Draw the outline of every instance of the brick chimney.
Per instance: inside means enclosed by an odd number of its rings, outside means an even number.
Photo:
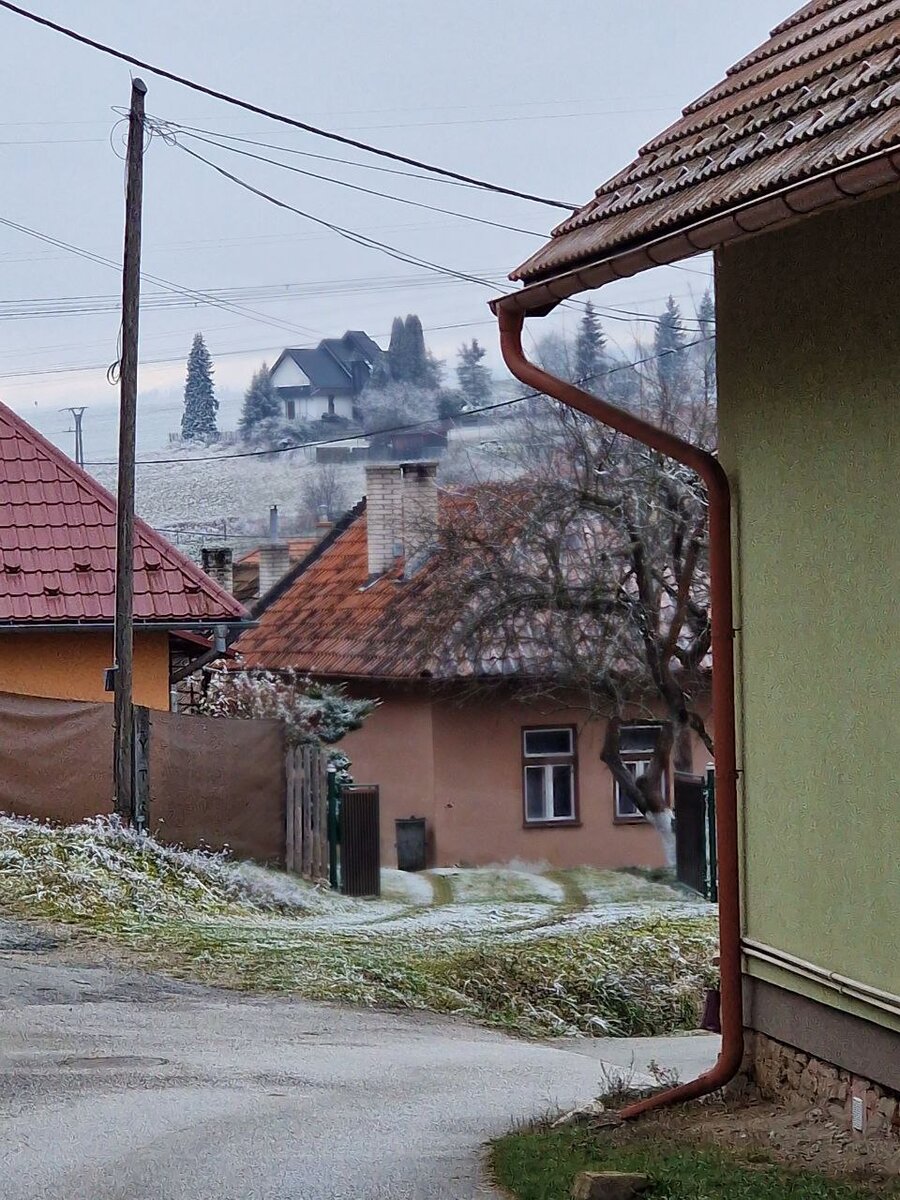
[[[397,558],[416,551],[427,541],[427,532],[437,520],[437,463],[430,461],[391,464],[370,464],[366,466],[366,502],[369,578],[374,579],[392,568]]]
[[[263,543],[259,547],[259,573],[258,596],[262,597],[286,575],[290,567],[289,544],[285,541]]]
[[[208,575],[226,591],[230,593],[234,592],[233,567],[233,553],[231,547],[203,547],[201,551],[202,570]]]

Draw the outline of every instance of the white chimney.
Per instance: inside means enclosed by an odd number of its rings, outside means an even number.
[[[258,596],[262,597],[286,575],[290,567],[289,546],[287,542],[270,542],[259,545],[259,573]]]
[[[413,552],[425,543],[437,519],[437,462],[426,461],[392,464],[371,464],[366,466],[366,506],[369,579],[374,579],[391,569],[397,558]]]
[[[227,592],[233,593],[233,553],[230,547],[203,547],[201,551],[201,562],[203,571],[208,575]]]

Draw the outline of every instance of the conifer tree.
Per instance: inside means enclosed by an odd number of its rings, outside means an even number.
[[[476,407],[485,403],[490,396],[491,386],[491,377],[488,369],[481,360],[485,357],[486,351],[474,337],[471,342],[463,344],[459,350],[459,364],[455,367],[460,391],[466,404]]]
[[[213,382],[213,364],[202,335],[199,331],[194,338],[187,362],[187,372],[184,393],[184,409],[181,426],[182,437],[186,439],[208,439],[217,436],[216,414],[218,407]]]
[[[260,369],[255,373],[245,394],[239,426],[241,434],[246,438],[261,423],[278,418],[281,414],[281,402],[272,383],[271,373],[264,362]]]
[[[592,303],[587,301],[576,339],[575,346],[575,370],[577,379],[589,386],[593,380],[602,370],[602,365],[605,358],[605,347],[606,341],[601,324]]]

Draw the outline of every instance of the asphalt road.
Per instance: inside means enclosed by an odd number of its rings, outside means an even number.
[[[26,944],[0,960],[0,1192],[5,1200],[404,1200],[458,1200],[495,1195],[482,1176],[481,1152],[484,1141],[519,1119],[589,1101],[598,1091],[601,1069],[594,1050],[525,1043],[456,1022],[418,1015],[364,1011],[284,999],[258,999],[200,989],[137,973],[65,963]]]

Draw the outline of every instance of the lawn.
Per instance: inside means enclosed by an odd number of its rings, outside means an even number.
[[[0,912],[22,918],[41,918],[117,945],[140,963],[207,983],[254,991],[287,992],[309,998],[452,1013],[525,1035],[656,1035],[695,1027],[703,990],[714,982],[715,910],[677,889],[630,874],[603,871],[547,872],[522,866],[477,870],[442,870],[413,876],[386,870],[379,900],[353,900],[308,884],[295,877],[228,860],[225,856],[169,848],[100,820],[60,830],[16,818],[0,817]]]
[[[576,1128],[514,1133],[496,1142],[491,1149],[491,1168],[498,1183],[519,1200],[569,1200],[574,1175],[583,1170],[636,1172],[650,1176],[652,1186],[646,1200],[872,1200],[873,1194],[897,1195],[888,1180],[851,1181],[827,1177],[809,1170],[797,1170],[764,1149],[741,1150],[699,1143],[681,1133],[667,1136],[656,1122],[597,1132]]]

